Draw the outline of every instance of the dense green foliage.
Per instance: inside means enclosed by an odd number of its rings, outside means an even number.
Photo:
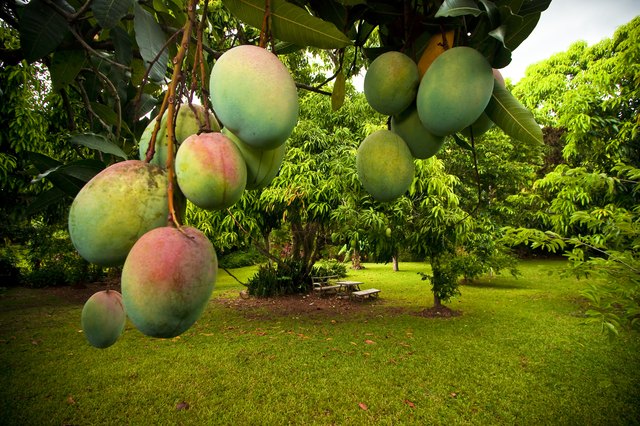
[[[640,103],[640,85],[638,79],[640,49],[637,40],[640,35],[640,16],[617,30],[614,36],[590,47],[583,43],[576,43],[567,51],[529,68],[525,77],[514,90],[540,121],[555,129],[552,135],[560,135],[558,143],[562,153],[557,164],[525,191],[511,197],[505,210],[510,214],[510,221],[517,226],[509,229],[509,242],[526,243],[553,251],[563,251],[572,263],[572,272],[579,276],[604,276],[606,284],[597,284],[582,293],[593,305],[589,315],[614,335],[621,328],[640,326],[640,201],[638,197],[640,186],[640,123],[637,116]]]

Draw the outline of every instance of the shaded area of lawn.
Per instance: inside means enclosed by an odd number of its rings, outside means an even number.
[[[562,268],[562,262],[524,262],[520,279],[505,277],[486,278],[461,288],[462,296],[448,304],[461,315],[449,318],[424,318],[418,314],[431,304],[428,286],[416,272],[428,269],[424,264],[401,264],[401,271],[393,274],[390,265],[369,265],[363,270],[350,272],[350,277],[382,290],[380,301],[353,302],[313,296],[255,301],[238,297],[243,287],[221,270],[215,293],[203,317],[189,330],[174,340],[146,338],[129,324],[123,336],[114,346],[103,351],[89,347],[79,329],[81,297],[70,299],[61,293],[13,288],[0,295],[0,408],[3,424],[405,424],[635,424],[640,420],[638,334],[626,335],[611,344],[592,326],[583,324],[584,305],[577,292],[587,283],[547,273]],[[251,275],[251,267],[232,271],[242,280]]]

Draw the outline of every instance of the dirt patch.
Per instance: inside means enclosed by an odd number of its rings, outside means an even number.
[[[461,311],[455,311],[445,306],[438,309],[432,308],[417,310],[409,306],[393,305],[383,298],[360,301],[332,296],[321,296],[315,293],[265,298],[260,298],[242,295],[237,291],[227,291],[215,295],[210,302],[238,312],[248,318],[257,319],[265,319],[283,317],[333,318],[355,316],[363,316],[368,317],[385,316],[413,315],[425,318],[449,318],[461,315]],[[22,299],[20,304],[6,304],[5,308],[12,305],[16,308],[64,303],[74,305],[83,305],[94,293],[107,289],[121,291],[119,277],[114,277],[98,282],[72,286],[52,287],[18,293],[13,296]],[[36,292],[42,292],[50,297],[33,297]],[[29,300],[24,299],[30,294]]]
[[[447,318],[456,317],[461,315],[461,311],[453,310],[445,306],[439,307],[433,307],[422,310],[416,313],[417,317],[418,316],[429,318]]]
[[[379,299],[373,300],[356,301],[348,298],[341,298],[334,296],[323,296],[313,293],[305,295],[295,295],[266,298],[259,298],[247,296],[242,297],[237,293],[229,292],[213,299],[212,303],[218,303],[228,308],[241,312],[249,317],[259,318],[281,316],[295,317],[300,316],[339,316],[363,313],[379,313],[384,306],[384,300]]]
[[[115,290],[119,292],[121,291],[119,278],[110,278],[103,281],[85,284],[79,284],[71,286],[51,287],[35,290],[33,291],[41,291],[49,294],[69,304],[82,305],[96,292],[106,290]]]

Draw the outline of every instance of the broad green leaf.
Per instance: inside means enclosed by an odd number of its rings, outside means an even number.
[[[313,4],[315,15],[316,16],[324,20],[333,23],[338,28],[344,28],[347,21],[348,12],[345,6],[333,1],[318,1]]]
[[[83,134],[77,134],[71,137],[71,142],[75,144],[80,145],[103,152],[107,154],[112,154],[127,160],[127,156],[122,149],[101,135],[90,133],[85,133]]]
[[[523,142],[534,145],[541,144],[543,140],[542,130],[535,120],[532,113],[527,109],[505,88],[499,84],[494,84],[493,92],[488,105],[485,110],[490,119],[508,135]]]
[[[456,144],[462,148],[466,150],[473,151],[473,147],[465,140],[460,137],[459,135],[455,134],[452,135]]]
[[[96,19],[101,26],[106,29],[111,29],[126,15],[129,9],[133,4],[132,0],[93,0],[91,7],[92,10]]]
[[[58,91],[66,87],[73,81],[85,64],[85,55],[83,50],[59,50],[54,53],[50,64],[49,69],[54,90]]]
[[[114,108],[97,102],[91,102],[90,104],[93,111],[107,124],[114,126],[118,125],[118,117]]]
[[[67,175],[58,171],[64,167],[62,163],[50,157],[34,152],[29,152],[27,155],[29,160],[36,168],[40,174],[33,180],[36,181],[46,178],[57,188],[58,188],[68,195],[74,196],[84,186],[85,182],[72,176]]]
[[[514,10],[514,12],[521,16],[525,16],[529,14],[538,13],[545,11],[549,6],[552,0],[522,0],[522,5],[518,10]]]
[[[489,0],[480,0],[480,3],[483,5],[492,28],[499,26],[500,16],[499,9],[493,1]]]
[[[59,14],[42,0],[33,0],[24,7],[19,23],[20,25],[20,33],[21,47],[28,62],[33,62],[45,56],[53,51],[62,41],[69,31],[69,27],[67,22],[64,17]]]
[[[473,0],[445,0],[440,7],[435,15],[436,18],[441,17],[453,17],[467,15],[479,16],[483,12],[478,8],[477,3]]]
[[[504,43],[506,47],[513,51],[530,35],[537,25],[541,15],[540,13],[534,13],[524,16],[523,19],[516,25],[510,25],[507,33],[504,38]]]
[[[333,24],[311,15],[304,9],[283,0],[271,0],[271,12],[272,34],[277,39],[290,42],[302,46],[312,46],[324,49],[341,48],[350,45],[351,41]],[[232,14],[242,21],[259,29],[262,29],[265,7],[265,0],[223,0],[223,4],[227,7]]]
[[[111,37],[113,41],[115,53],[115,58],[118,63],[125,65],[130,65],[133,59],[133,42],[129,35],[122,27],[116,27],[110,30]]]
[[[160,26],[156,21],[151,13],[148,12],[136,3],[135,8],[134,26],[135,32],[135,37],[145,64],[145,68],[151,67],[149,74],[149,78],[154,81],[159,82],[164,80],[167,69],[167,65],[169,57],[168,50],[164,48],[167,38]],[[158,59],[154,62],[152,61],[159,55]]]
[[[303,47],[297,45],[289,42],[279,41],[278,43],[277,41],[275,48],[275,52],[280,55],[284,55],[292,53],[299,51],[303,49]]]
[[[68,194],[59,188],[54,187],[38,195],[27,207],[25,212],[27,216],[30,216],[40,212],[46,208],[50,206],[58,203],[66,198]]]
[[[344,103],[345,99],[345,76],[341,69],[336,76],[332,93],[331,100],[332,110],[336,111],[341,108]]]
[[[63,174],[80,180],[86,183],[105,168],[105,164],[101,161],[89,159],[84,159],[71,162],[60,167],[56,172],[58,174]]]

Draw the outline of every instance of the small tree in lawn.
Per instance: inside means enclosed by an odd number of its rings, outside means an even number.
[[[459,183],[458,178],[445,172],[443,162],[434,157],[427,160],[416,162],[416,177],[410,189],[410,196],[413,200],[414,210],[409,225],[411,230],[408,242],[411,248],[420,254],[425,256],[430,263],[432,271],[431,275],[423,274],[423,279],[428,279],[431,283],[432,288],[434,309],[440,310],[443,304],[459,293],[458,286],[459,271],[454,267],[452,260],[456,255],[456,248],[462,244],[471,225],[472,217],[459,207],[460,201],[453,188]]]

